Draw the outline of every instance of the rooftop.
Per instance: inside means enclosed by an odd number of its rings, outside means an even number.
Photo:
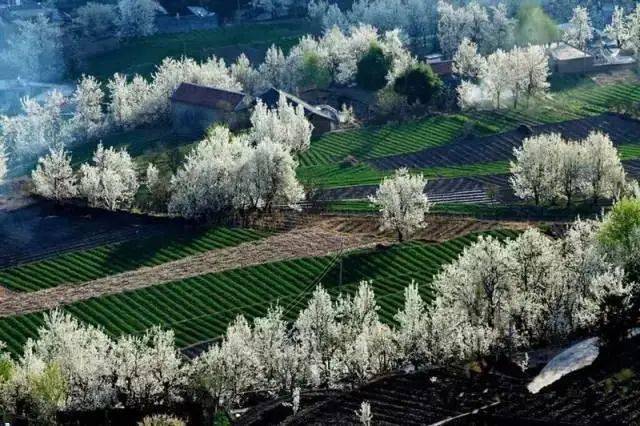
[[[270,109],[276,107],[279,101],[281,95],[284,95],[289,103],[295,107],[301,104],[305,112],[305,116],[316,115],[331,121],[335,121],[337,117],[333,117],[329,112],[326,112],[317,107],[311,105],[296,96],[290,94],[274,88],[269,89],[257,98],[261,99]]]
[[[592,57],[589,54],[583,51],[565,43],[557,43],[559,44],[553,45],[549,48],[549,52],[552,57],[557,60],[562,61]]]
[[[237,91],[206,86],[198,85],[190,83],[182,83],[174,93],[172,97],[172,101],[214,109],[238,110],[243,106],[243,102],[245,97],[244,93]]]

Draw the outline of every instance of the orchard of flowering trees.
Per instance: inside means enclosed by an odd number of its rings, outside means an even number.
[[[544,134],[525,139],[522,146],[514,149],[515,161],[511,161],[511,183],[516,196],[525,199],[533,199],[536,205],[562,200],[568,205],[577,197],[590,197],[595,204],[602,199],[618,198],[627,191],[626,177],[617,151],[608,135],[593,131],[583,141],[566,141],[558,134]]]
[[[285,321],[288,311],[276,305],[265,316],[249,320],[239,315],[229,326],[224,337],[191,361],[183,361],[174,345],[172,332],[154,328],[142,335],[114,338],[59,311],[48,313],[36,339],[27,341],[23,355],[16,359],[4,355],[1,360],[0,403],[5,412],[39,418],[44,422],[58,411],[107,409],[112,407],[147,408],[195,400],[209,408],[221,407],[228,409],[242,404],[246,395],[257,391],[274,395],[296,395],[299,409],[299,389],[353,385],[406,365],[435,365],[481,358],[495,359],[532,346],[562,340],[578,332],[593,332],[609,297],[618,297],[621,309],[628,311],[638,289],[614,254],[624,242],[616,231],[626,225],[636,240],[640,234],[640,211],[637,200],[627,200],[634,207],[622,206],[601,221],[576,221],[561,239],[553,239],[533,228],[506,242],[482,236],[434,278],[435,299],[430,303],[422,298],[419,284],[412,283],[405,289],[404,306],[396,313],[394,327],[382,322],[371,282],[361,282],[354,294],[332,298],[322,286],[317,286],[309,301],[292,322]]]
[[[218,126],[211,129],[205,139],[198,143],[169,182],[164,179],[155,165],[148,163],[144,182],[151,196],[150,207],[160,211],[168,209],[170,214],[196,219],[209,218],[219,213],[237,211],[246,220],[252,213],[270,211],[275,206],[296,206],[304,197],[304,192],[295,175],[297,164],[293,156],[308,147],[313,127],[307,120],[301,107],[294,108],[282,96],[276,110],[268,110],[262,103],[258,104],[251,117],[253,126],[247,134],[235,136],[226,128]],[[112,210],[129,208],[133,205],[140,183],[135,163],[126,150],[117,150],[98,145],[91,163],[82,164],[78,173],[73,172],[70,156],[61,143],[50,149],[49,154],[41,158],[32,176],[35,194],[58,201],[80,196],[87,200],[90,206]]]
[[[478,44],[483,53],[490,53],[499,48],[506,49],[513,46],[514,40],[515,20],[509,17],[506,7],[501,4],[488,8],[476,1],[457,6],[445,1],[434,2],[417,0],[356,0],[349,11],[343,12],[335,3],[324,0],[313,0],[308,7],[309,16],[321,23],[324,29],[328,30],[336,26],[343,29],[355,24],[362,23],[371,25],[383,31],[398,29],[416,46],[433,46],[436,40],[445,56],[452,56],[462,40],[467,37]]]
[[[213,216],[221,212],[228,212],[236,209],[244,216],[256,211],[268,211],[275,205],[283,205],[294,206],[304,198],[304,193],[295,176],[296,163],[288,146],[267,138],[260,139],[254,144],[246,137],[232,136],[227,128],[217,127],[210,131],[209,135],[188,154],[184,163],[172,178],[170,186],[171,196],[168,208],[170,213],[188,218],[204,218]]]
[[[548,79],[550,73],[547,54],[542,46],[515,47],[507,52],[499,49],[485,58],[478,54],[476,44],[468,39],[463,39],[454,57],[454,71],[463,79],[458,89],[458,104],[464,109],[488,107],[499,109],[505,106],[507,100],[511,100],[515,108],[523,97],[528,101],[532,98],[538,97],[547,92],[550,86]]]
[[[23,99],[23,113],[15,116],[0,116],[0,132],[8,151],[21,155],[39,155],[60,144],[67,146],[88,139],[94,139],[119,129],[130,129],[157,122],[168,118],[171,96],[180,84],[185,82],[232,90],[242,90],[248,95],[259,95],[272,86],[287,91],[334,82],[341,85],[354,85],[359,62],[373,44],[380,47],[391,65],[386,80],[390,85],[416,62],[405,47],[398,30],[381,34],[371,26],[361,25],[350,27],[344,31],[336,27],[317,38],[306,36],[285,55],[280,48],[273,46],[267,51],[264,62],[255,68],[243,54],[229,67],[225,61],[214,56],[200,63],[190,58],[165,58],[148,79],[136,74],[130,78],[116,73],[106,84],[106,91],[93,76],[82,76],[72,97],[66,100],[60,92],[53,91],[41,102],[28,98]],[[71,109],[71,118],[67,118],[66,109]],[[287,110],[279,114],[290,114]]]

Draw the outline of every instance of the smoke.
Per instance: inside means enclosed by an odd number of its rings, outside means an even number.
[[[530,45],[545,45],[559,40],[560,35],[557,25],[552,18],[547,15],[540,6],[530,3],[522,6],[517,15],[518,24],[516,30],[516,38],[517,44],[523,46]]]

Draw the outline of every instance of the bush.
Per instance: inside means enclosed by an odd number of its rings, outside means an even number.
[[[633,198],[623,198],[614,205],[611,210],[604,219],[598,234],[598,239],[610,259],[624,268],[628,281],[638,281],[640,278],[640,260],[637,255],[638,249],[640,249],[640,200]],[[635,302],[639,303],[640,292],[637,293]]]
[[[357,69],[356,80],[358,85],[363,88],[369,90],[378,90],[384,87],[387,82],[386,78],[391,67],[391,60],[385,56],[381,48],[376,45],[372,45],[369,50],[361,59],[357,65]]]
[[[615,204],[604,220],[598,236],[600,242],[606,247],[610,249],[614,249],[618,248],[626,252],[634,249],[635,245],[634,238],[640,228],[640,199],[624,198]]]
[[[419,101],[422,105],[428,105],[442,90],[443,85],[441,79],[436,75],[428,64],[420,63],[407,70],[404,74],[397,78],[394,87],[396,93],[406,96],[409,103],[414,104]]]
[[[301,73],[301,84],[304,86],[308,86],[323,89],[329,86],[331,82],[331,75],[329,71],[322,63],[318,54],[309,52],[304,55]]]
[[[156,415],[152,416],[148,416],[143,419],[143,421],[139,423],[139,426],[184,426],[185,422],[177,418],[166,415]]]
[[[74,23],[78,25],[83,35],[89,37],[104,37],[110,35],[115,29],[118,17],[115,5],[89,2],[87,4],[78,8],[75,12]]]

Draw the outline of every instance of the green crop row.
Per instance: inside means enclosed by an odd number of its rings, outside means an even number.
[[[211,250],[231,246],[261,238],[267,235],[267,232],[245,229],[213,228],[199,232],[190,232],[186,234],[150,238],[103,246],[91,249],[66,253],[50,259],[38,261],[6,269],[0,271],[0,283],[9,290],[23,292],[34,291],[52,287],[65,283],[74,283],[83,282],[147,266],[152,266]]]
[[[353,157],[361,160],[419,151],[423,149],[443,145],[452,141],[461,134],[468,119],[459,115],[431,117],[415,122],[384,126],[377,128],[370,128],[348,131],[331,133],[312,142],[311,148],[300,157],[300,166],[308,166],[332,164],[343,161],[349,157]]]
[[[177,343],[182,348],[219,337],[236,315],[243,314],[250,318],[265,314],[269,307],[278,304],[286,308],[287,318],[292,318],[307,301],[317,282],[321,281],[334,295],[340,292],[353,292],[360,280],[372,280],[380,304],[383,319],[390,322],[403,300],[403,290],[413,279],[421,284],[422,293],[425,298],[432,297],[432,289],[428,285],[441,267],[456,258],[464,247],[476,239],[477,233],[439,244],[416,241],[381,249],[368,249],[350,253],[342,259],[342,273],[339,260],[332,257],[309,258],[278,262],[200,276],[129,292],[92,299],[67,306],[65,310],[85,322],[102,327],[111,335],[136,334],[156,325],[174,329]],[[19,353],[26,339],[35,336],[42,321],[42,312],[0,319],[0,339],[7,343],[9,351],[15,354]],[[490,234],[500,238],[514,237],[515,233],[510,231],[495,231]]]

